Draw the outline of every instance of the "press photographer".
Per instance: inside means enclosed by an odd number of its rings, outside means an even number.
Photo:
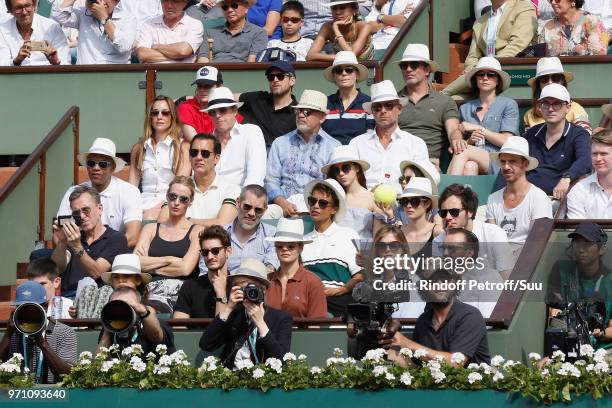
[[[0,342],[0,357],[2,361],[6,361],[15,353],[19,353],[24,357],[22,368],[28,368],[35,376],[35,383],[40,384],[53,384],[59,382],[60,376],[69,372],[77,357],[77,338],[73,329],[46,315],[48,305],[45,288],[35,281],[27,281],[16,288],[16,301],[11,304],[17,308],[11,313],[4,336]]]
[[[199,344],[201,349],[208,351],[213,351],[222,346],[221,361],[226,367],[233,368],[241,365],[248,360],[255,364],[264,362],[271,357],[281,359],[290,349],[293,319],[288,313],[266,306],[265,301],[266,291],[270,284],[267,278],[267,268],[261,261],[250,258],[243,261],[240,266],[228,277],[231,290],[226,308],[218,314],[202,335]]]

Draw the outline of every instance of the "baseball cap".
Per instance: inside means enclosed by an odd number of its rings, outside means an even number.
[[[569,103],[571,102],[571,98],[567,88],[559,84],[554,83],[545,86],[542,90],[538,99],[540,101],[546,98],[552,98]]]
[[[46,292],[43,286],[37,282],[31,281],[27,281],[19,285],[16,289],[16,300],[10,304],[15,306],[30,302],[32,303],[43,304],[47,302],[46,296]]]
[[[218,69],[214,67],[210,66],[204,66],[197,70],[196,75],[195,81],[191,85],[197,84],[200,85],[210,85],[223,84],[222,76]]]
[[[608,237],[606,232],[597,224],[588,222],[590,223],[585,223],[579,224],[575,231],[568,235],[569,238],[574,238],[579,236],[585,239],[590,242],[596,243],[603,244],[607,243]]]
[[[276,60],[266,69],[265,74],[267,75],[272,69],[276,69],[282,71],[282,72],[291,74],[295,77],[295,71],[293,67],[289,62],[281,60]]]

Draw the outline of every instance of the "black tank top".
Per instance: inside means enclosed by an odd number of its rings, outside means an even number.
[[[428,240],[422,248],[414,254],[412,256],[413,258],[417,258],[422,256],[423,258],[427,258],[432,256],[432,251],[434,235],[434,231],[436,226],[434,223],[434,226],[431,231],[430,236]]]
[[[181,240],[175,241],[167,241],[161,238],[159,234],[160,223],[157,222],[156,233],[149,247],[148,256],[153,257],[174,256],[172,257],[183,258],[191,245],[190,236],[192,230],[195,226],[195,224],[191,226],[185,236]],[[186,277],[177,277],[177,279],[187,279],[193,277],[198,271],[197,266],[193,273]],[[167,279],[167,277],[157,275],[153,275],[153,280]]]

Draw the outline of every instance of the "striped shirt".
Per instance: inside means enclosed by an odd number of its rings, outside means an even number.
[[[328,113],[322,127],[326,132],[344,145],[346,145],[355,137],[362,134],[375,127],[374,117],[363,110],[363,103],[370,102],[371,97],[359,91],[356,97],[345,111],[339,92],[339,91],[328,96],[327,108],[329,112]]]

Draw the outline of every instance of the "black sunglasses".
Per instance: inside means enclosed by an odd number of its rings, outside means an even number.
[[[255,207],[249,204],[243,203],[241,206],[242,210],[247,213],[254,209],[256,215],[263,215],[266,210],[265,208],[257,207]]]
[[[340,166],[333,166],[329,171],[329,176],[334,179],[342,170],[342,173],[347,174],[351,172],[352,168],[352,167],[351,163],[346,163]]]
[[[221,247],[215,247],[208,249],[201,249],[201,251],[200,251],[203,257],[208,257],[209,253],[212,253],[213,256],[217,256],[224,247],[220,246]]]
[[[351,74],[355,72],[356,70],[357,69],[351,66],[346,66],[344,67],[337,67],[333,68],[332,72],[337,75],[341,75],[344,73]]]
[[[409,66],[413,71],[417,69],[422,66],[424,67],[426,64],[422,62],[414,61],[406,61],[398,63],[401,70],[406,70]]]
[[[373,103],[371,107],[373,112],[378,112],[382,111],[383,107],[386,111],[390,111],[394,109],[396,105],[394,102],[383,102],[379,103]]]
[[[191,158],[195,158],[199,156],[201,154],[202,158],[207,159],[214,153],[208,150],[203,150],[192,148],[190,149],[189,150],[189,154]]]
[[[475,74],[477,76],[475,77],[483,78],[487,77],[488,78],[497,78],[498,76],[499,75],[495,72],[489,71],[480,71]]]
[[[289,250],[294,250],[297,246],[297,244],[293,243],[280,242],[276,242],[274,245],[276,249],[282,249],[286,248]]]
[[[449,213],[454,218],[458,217],[461,211],[465,209],[462,208],[454,208],[450,209],[441,209],[440,208],[439,213],[442,218],[446,218]]]
[[[238,3],[233,3],[229,4],[223,4],[221,7],[223,11],[227,11],[230,7],[235,10],[239,7],[240,4]]]
[[[407,207],[409,203],[409,205],[413,208],[415,208],[419,207],[424,197],[412,197],[408,198],[402,198],[398,200],[399,204],[403,207]]]
[[[547,82],[551,81],[555,83],[562,83],[564,79],[565,78],[563,74],[550,74],[546,75],[543,75],[539,77],[538,78],[539,81],[545,83],[549,83]]]
[[[151,110],[150,112],[150,116],[152,117],[156,117],[160,114],[164,117],[169,117],[171,114],[170,110]]]
[[[112,164],[110,161],[102,160],[98,161],[92,160],[87,160],[85,165],[89,168],[93,168],[97,165],[98,165],[100,169],[105,169],[109,168]]]
[[[282,18],[282,22],[285,23],[292,22],[290,23],[296,24],[302,21],[302,18],[296,17],[286,17],[286,16]]]
[[[320,209],[324,209],[331,205],[332,203],[328,200],[322,199],[318,199],[312,196],[309,196],[307,200],[309,207],[314,207],[318,202],[318,205]]]
[[[378,242],[374,245],[376,245],[376,250],[379,252],[383,252],[388,251],[397,252],[403,249],[403,246],[401,242],[397,241],[392,241],[394,242]]]
[[[289,74],[285,73],[269,73],[271,74],[266,74],[266,77],[269,82],[271,82],[275,80],[281,81],[284,80],[285,77],[290,76]]]
[[[181,204],[188,204],[190,201],[190,197],[182,195],[178,195],[174,193],[168,193],[166,197],[168,201],[169,202],[173,202],[177,200],[178,199]]]
[[[298,109],[295,109],[295,113],[299,116],[301,114],[305,116],[303,117],[306,117],[311,116],[309,115],[315,111],[311,109],[300,108],[296,108]]]
[[[209,109],[208,112],[209,116],[213,117],[217,114],[223,115],[226,114],[229,109],[228,107],[221,107],[219,108],[213,109]]]

